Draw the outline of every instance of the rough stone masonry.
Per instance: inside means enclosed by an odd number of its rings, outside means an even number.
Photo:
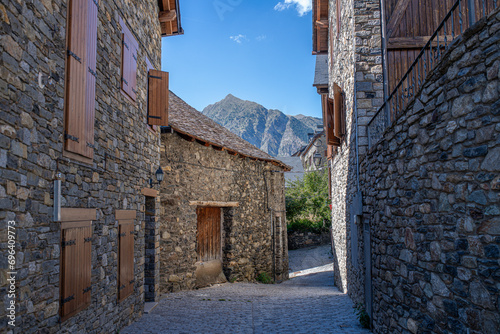
[[[370,223],[372,232],[373,321],[374,330],[378,333],[454,333],[495,334],[500,332],[500,103],[500,14],[497,10],[465,33],[451,45],[440,64],[427,80],[424,88],[402,116],[388,128],[382,140],[372,148],[361,162],[361,182],[365,204],[363,220]]]

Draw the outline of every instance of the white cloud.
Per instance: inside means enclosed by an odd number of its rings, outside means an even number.
[[[256,37],[256,40],[259,41],[265,40],[267,37],[266,35],[260,35]]]
[[[240,44],[244,41],[247,40],[246,36],[241,34],[234,36],[230,36],[229,38],[239,44]]]
[[[306,14],[312,10],[312,0],[285,0],[284,2],[280,2],[273,8],[278,11],[282,11],[286,9],[288,9],[295,6],[299,14],[299,16],[302,16]]]

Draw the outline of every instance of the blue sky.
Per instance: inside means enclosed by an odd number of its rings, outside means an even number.
[[[240,98],[257,102],[270,109],[278,109],[289,115],[301,114],[321,117],[320,97],[312,86],[314,74],[315,57],[311,55],[312,49],[312,21],[310,7],[311,0],[251,0],[180,0],[182,26],[186,34],[179,36],[165,37],[162,41],[162,70],[170,72],[170,89],[191,105],[200,111],[205,107],[222,99],[230,93]]]

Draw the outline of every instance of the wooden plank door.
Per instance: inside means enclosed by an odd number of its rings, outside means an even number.
[[[221,209],[217,207],[197,207],[197,245],[198,261],[209,261],[219,259],[221,259]]]

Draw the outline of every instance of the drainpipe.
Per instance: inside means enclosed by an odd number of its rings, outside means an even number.
[[[275,241],[275,226],[273,220],[273,211],[274,211],[271,207],[270,212],[271,231],[272,233],[272,261],[273,279],[275,283],[276,281],[276,268]]]

